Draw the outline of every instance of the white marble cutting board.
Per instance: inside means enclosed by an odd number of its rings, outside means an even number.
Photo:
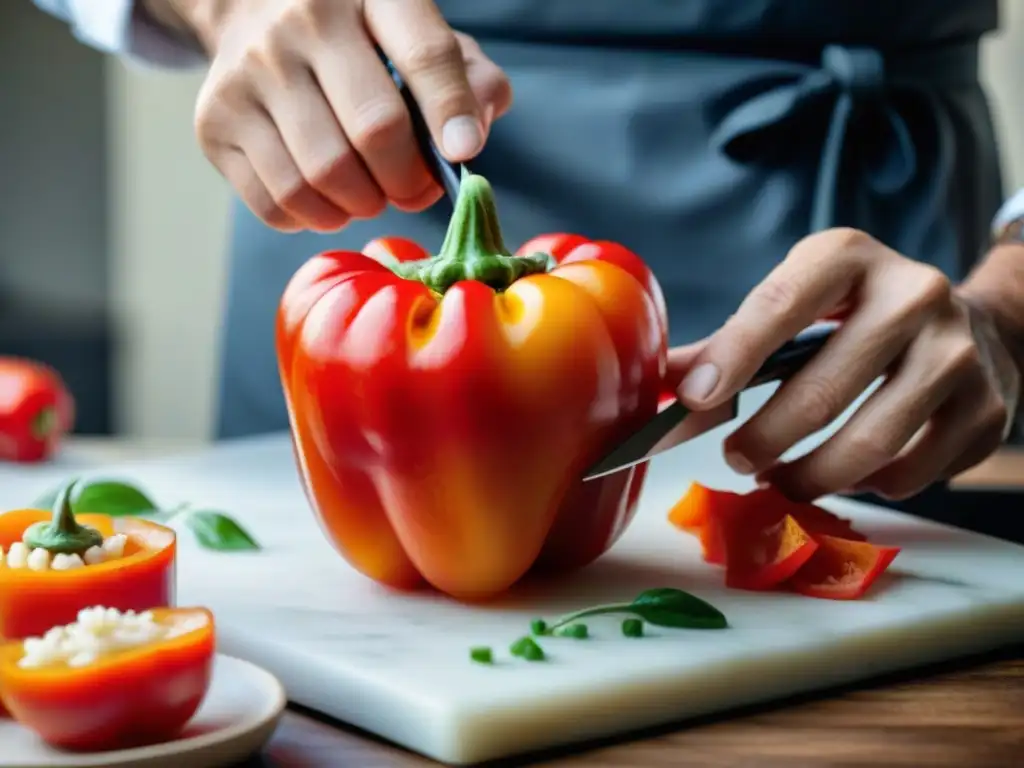
[[[260,554],[218,554],[201,551],[184,535],[179,570],[179,603],[208,605],[217,613],[221,650],[254,662],[278,674],[292,699],[447,763],[468,763],[621,732],[837,684],[1024,639],[1024,548],[862,505],[837,500],[826,505],[854,518],[858,527],[879,542],[905,547],[870,599],[849,603],[725,590],[720,569],[702,563],[696,540],[669,527],[665,513],[694,477],[712,486],[744,488],[746,482],[728,473],[718,454],[719,437],[710,436],[655,461],[637,519],[611,553],[574,579],[554,588],[528,587],[489,607],[464,607],[432,595],[400,596],[386,592],[350,570],[321,537],[298,484],[289,445],[284,435],[226,444],[194,456],[148,461],[101,472],[137,480],[167,505],[184,500],[231,511],[266,547]],[[618,618],[589,620],[592,640],[551,639],[543,642],[550,661],[532,664],[507,658],[508,644],[527,631],[531,617],[548,617],[596,603],[630,599],[643,589],[660,586],[687,588],[724,610],[732,626],[726,631],[651,630],[643,640],[622,638]],[[4,471],[0,502],[13,506],[38,489],[43,474],[14,476]],[[491,644],[502,658],[493,668],[470,663],[469,646]]]

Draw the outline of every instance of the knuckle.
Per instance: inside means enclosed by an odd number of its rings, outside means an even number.
[[[919,274],[916,280],[916,284],[910,293],[911,299],[910,304],[917,309],[926,310],[941,308],[951,303],[953,290],[951,280],[937,268],[919,264],[915,266]]]
[[[832,379],[821,376],[807,376],[790,382],[794,390],[794,401],[799,404],[802,417],[815,431],[824,428],[840,415],[843,405],[843,401],[840,391]]]
[[[828,242],[833,250],[864,250],[874,252],[873,247],[877,242],[872,236],[861,230],[849,227],[836,227],[821,234]]]
[[[1009,407],[1003,399],[992,391],[981,409],[979,421],[983,432],[1001,434],[1005,428],[1010,417]]]
[[[215,147],[227,140],[227,134],[233,121],[241,112],[245,111],[244,90],[229,77],[216,73],[207,78],[200,89],[196,99],[193,115],[193,129],[199,145],[209,160]]]
[[[751,302],[756,306],[757,316],[766,318],[767,323],[770,319],[783,320],[789,319],[794,312],[798,302],[799,290],[797,285],[791,280],[776,277],[768,278],[756,288],[751,296]]]
[[[461,48],[455,35],[449,31],[435,34],[417,41],[415,45],[410,45],[401,58],[405,69],[410,73],[421,74],[449,67],[462,60]]]
[[[260,78],[277,69],[278,55],[278,45],[273,38],[262,40],[248,46],[240,53],[236,68],[239,75],[243,72],[254,78]]]
[[[361,162],[357,155],[352,149],[346,147],[333,149],[316,153],[305,161],[303,169],[303,174],[308,184],[319,191],[332,185],[335,180],[343,179],[361,168]]]
[[[409,116],[400,103],[389,100],[385,102],[368,103],[364,105],[355,119],[349,138],[352,143],[361,154],[376,153],[392,148],[404,139],[409,130]]]
[[[851,251],[862,251],[871,253],[877,250],[869,246],[874,246],[878,242],[869,235],[861,230],[848,227],[836,227],[807,235],[797,242],[791,251],[790,256],[805,260],[818,260],[822,258],[832,258],[833,254]]]
[[[213,117],[210,110],[204,104],[198,103],[193,122],[195,135],[199,146],[204,155],[209,161],[214,162],[214,157],[219,136],[219,124]]]
[[[305,0],[295,4],[286,11],[286,20],[300,29],[317,34],[321,30],[325,29],[340,10],[347,8],[348,4],[342,4],[334,0]]]
[[[304,179],[298,177],[294,178],[279,179],[271,193],[274,203],[284,211],[300,209],[304,199],[313,192],[312,188]]]
[[[483,52],[479,44],[475,38],[463,32],[455,31],[453,33],[461,51],[476,56],[481,56]]]
[[[943,374],[960,377],[982,368],[983,364],[981,352],[974,339],[959,337],[954,341],[948,342],[944,351],[942,363],[938,367]]]

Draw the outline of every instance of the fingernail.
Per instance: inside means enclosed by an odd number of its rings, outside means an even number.
[[[480,150],[483,140],[483,133],[479,122],[476,118],[469,116],[459,116],[451,119],[444,125],[442,133],[442,143],[446,154],[453,158],[469,158]]]
[[[718,368],[713,363],[704,363],[691,370],[684,380],[681,387],[681,395],[686,399],[697,402],[705,400],[711,393],[719,381],[720,375]]]
[[[727,451],[724,456],[726,462],[731,469],[737,473],[743,475],[749,475],[754,473],[754,467],[750,461],[743,455],[736,451]]]

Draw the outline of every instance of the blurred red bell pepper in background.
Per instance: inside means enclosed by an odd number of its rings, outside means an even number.
[[[31,360],[13,357],[0,357],[0,460],[20,462],[38,462],[50,457],[65,434],[72,429],[74,418],[74,403],[60,376],[48,366]]]
[[[481,176],[466,176],[441,252],[434,258],[410,241],[394,238],[373,241],[363,252],[320,253],[300,268],[284,292],[277,317],[277,349],[295,451],[307,494],[327,536],[353,566],[373,579],[398,588],[412,588],[424,581],[460,599],[486,598],[504,591],[532,568],[557,571],[583,567],[608,549],[632,518],[646,469],[644,465],[583,484],[579,478],[592,463],[656,412],[665,367],[667,327],[663,297],[648,267],[624,247],[563,234],[545,246],[535,239],[511,256],[503,242],[491,188]]]

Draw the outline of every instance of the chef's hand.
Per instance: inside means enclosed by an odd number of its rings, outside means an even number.
[[[432,0],[146,0],[151,8],[169,4],[211,55],[211,67],[196,104],[195,127],[201,148],[255,214],[278,230],[336,231],[351,219],[375,217],[388,203],[413,212],[428,207],[441,196],[417,148],[407,109],[374,48],[376,42],[404,77],[421,108],[438,146],[452,162],[466,161],[481,151],[492,121],[508,110],[512,94],[507,78],[470,37],[451,30]]]
[[[773,351],[815,320],[840,314],[844,322],[815,358],[776,391],[764,407],[725,440],[725,458],[733,469],[773,485],[794,499],[804,500],[839,491],[872,492],[890,498],[906,498],[937,480],[953,476],[986,458],[1006,437],[1015,407],[1021,376],[987,314],[963,300],[940,271],[901,256],[860,231],[835,228],[803,239],[768,277],[753,290],[722,328],[702,342],[670,351],[670,368],[685,376],[678,392],[681,400],[696,411],[714,407],[739,392]],[[884,381],[830,439],[804,456],[784,464],[779,457],[796,444],[834,421],[880,376]]]

